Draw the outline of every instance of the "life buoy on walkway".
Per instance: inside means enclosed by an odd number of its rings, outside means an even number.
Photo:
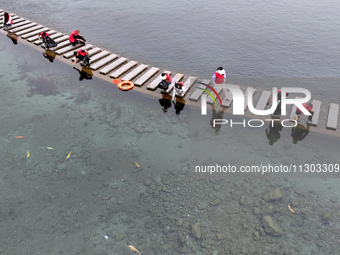
[[[128,90],[130,90],[134,87],[134,83],[130,81],[122,81],[118,84],[118,88],[125,91]]]

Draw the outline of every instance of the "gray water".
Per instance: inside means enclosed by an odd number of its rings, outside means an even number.
[[[282,78],[317,78],[339,78],[340,38],[339,28],[340,24],[340,5],[336,0],[314,1],[305,0],[301,1],[286,0],[277,2],[267,0],[225,1],[183,1],[175,2],[162,0],[158,1],[149,0],[141,1],[66,1],[25,1],[5,2],[2,7],[20,15],[65,33],[69,33],[76,28],[92,43],[111,50],[124,56],[155,66],[159,66],[182,73],[187,73],[201,77],[210,77],[218,66],[224,67],[230,80],[238,78],[265,78],[269,77]]]
[[[1,136],[0,209],[1,215],[0,250],[7,254],[131,254],[127,246],[132,245],[145,254],[339,254],[339,183],[338,174],[270,176],[196,173],[193,168],[197,165],[231,164],[236,166],[265,164],[280,165],[313,163],[338,164],[339,138],[309,131],[309,135],[294,145],[290,128],[281,130],[279,140],[270,146],[264,129],[233,129],[223,126],[218,130],[211,127],[212,111],[205,117],[201,116],[198,109],[186,105],[178,116],[172,106],[167,113],[163,112],[157,98],[144,96],[137,91],[123,93],[108,83],[95,79],[80,82],[78,72],[59,62],[49,63],[40,53],[21,44],[15,45],[5,36],[1,36],[1,62]],[[335,15],[340,7],[330,3],[276,3],[251,1],[241,4],[235,2],[215,3],[126,2],[101,1],[94,6],[87,2],[60,1],[56,4],[36,1],[32,2],[6,3],[0,7],[66,33],[77,26],[90,42],[142,62],[208,78],[218,65],[224,65],[230,80],[257,87],[269,87],[275,84],[301,85],[311,89],[313,96],[320,96],[333,102],[338,100],[338,77],[337,68],[339,33],[335,33],[339,18]],[[261,215],[269,215],[283,228],[283,237],[274,237],[264,232]],[[279,187],[284,195],[279,201],[265,202],[262,196]],[[202,238],[197,240],[192,232],[192,225],[201,222]],[[294,215],[286,208],[289,203],[295,211]],[[76,9],[82,11],[81,17],[74,15]],[[25,137],[16,140],[17,134]],[[222,203],[214,205],[218,198]],[[71,158],[65,158],[72,151]]]

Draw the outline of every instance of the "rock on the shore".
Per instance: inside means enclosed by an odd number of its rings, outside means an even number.
[[[264,216],[262,219],[262,223],[266,233],[272,236],[280,236],[284,233],[283,232],[281,228],[271,217],[272,216]]]
[[[282,193],[280,189],[281,188],[278,188],[274,189],[274,190],[270,192],[265,195],[264,195],[263,199],[267,202],[272,201],[276,201],[282,198]]]

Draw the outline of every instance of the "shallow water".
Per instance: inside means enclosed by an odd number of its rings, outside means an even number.
[[[195,166],[220,164],[225,165],[293,164],[318,163],[334,164],[338,162],[337,155],[338,138],[321,135],[312,131],[303,140],[294,145],[290,136],[291,128],[282,130],[280,139],[270,147],[264,128],[254,129],[236,129],[223,126],[218,130],[212,128],[210,122],[212,111],[206,118],[200,117],[199,109],[187,106],[177,115],[173,106],[164,114],[157,97],[147,97],[137,91],[121,92],[110,84],[96,79],[79,81],[79,72],[56,60],[51,64],[41,53],[21,44],[15,45],[5,36],[1,36],[1,59],[7,59],[7,63],[1,62],[1,151],[2,170],[0,174],[2,227],[1,249],[6,254],[127,254],[129,245],[133,245],[146,254],[272,254],[281,250],[291,254],[337,254],[339,250],[337,243],[339,231],[339,180],[337,175],[305,175],[217,174],[195,173]],[[272,237],[264,232],[260,215],[270,214],[283,230],[284,236]],[[283,195],[282,200],[266,203],[261,197],[275,188],[281,188]],[[202,238],[197,240],[192,233],[192,224],[201,223]],[[287,208],[288,203],[293,203],[294,215]],[[70,158],[65,158],[72,151]]]
[[[57,61],[51,63],[38,52],[21,44],[15,45],[5,36],[0,36],[0,47],[1,69],[1,153],[2,170],[0,176],[1,249],[6,254],[128,254],[128,245],[133,245],[144,254],[281,254],[339,254],[339,174],[298,174],[280,175],[195,173],[195,166],[222,165],[283,165],[312,163],[333,164],[339,163],[338,156],[339,139],[310,131],[306,137],[294,145],[289,127],[283,129],[278,140],[269,146],[265,128],[231,128],[226,125],[214,130],[209,123],[214,112],[209,112],[207,117],[202,117],[198,109],[186,105],[178,116],[173,105],[165,114],[157,97],[148,97],[136,91],[125,93],[98,79],[79,81],[79,72]],[[201,47],[208,45],[219,47],[219,53],[225,49],[210,39],[214,34],[208,30],[215,24],[217,15],[210,19],[212,10],[221,15],[228,14],[217,20],[229,25],[238,39],[246,31],[260,43],[247,44],[248,53],[235,42],[227,46],[237,48],[240,59],[236,69],[224,62],[234,80],[256,87],[284,84],[300,84],[311,89],[314,96],[336,101],[338,81],[332,52],[338,57],[336,49],[328,51],[338,39],[336,33],[331,37],[327,26],[319,29],[317,35],[328,32],[329,40],[315,42],[310,48],[319,52],[320,64],[313,62],[314,54],[296,54],[300,51],[292,45],[294,54],[281,54],[276,58],[271,47],[284,47],[278,43],[280,35],[274,43],[265,37],[277,32],[272,26],[282,27],[282,17],[296,17],[281,28],[295,28],[301,35],[296,42],[308,42],[307,37],[315,32],[304,29],[304,20],[313,17],[314,25],[335,25],[338,18],[333,18],[337,6],[315,3],[315,8],[302,8],[301,4],[289,5],[250,1],[243,5],[230,2],[228,10],[218,9],[218,4],[173,5],[165,1],[150,9],[151,2],[135,3],[132,10],[126,1],[109,8],[111,2],[102,1],[96,7],[104,22],[103,27],[94,26],[92,13],[87,13],[79,26],[82,31],[87,30],[89,41],[143,62],[208,77],[215,67],[207,69],[202,57],[214,66],[220,55]],[[70,16],[71,11],[53,12],[68,6],[76,9],[77,3],[66,1],[56,7],[46,3],[19,3],[9,8],[18,14],[59,30],[72,30],[79,17]],[[261,217],[267,213],[282,227],[283,237],[274,237],[265,233]],[[201,24],[199,31],[207,34],[207,39],[201,41],[196,34],[182,32],[202,20],[212,21]],[[262,196],[276,188],[280,188],[283,196],[279,201],[265,202]],[[166,25],[173,26],[162,44],[152,40],[152,35],[156,38]],[[192,232],[192,225],[201,222],[202,238],[196,239]],[[132,32],[142,40],[124,41]],[[294,66],[287,64],[295,57],[303,59]],[[168,57],[158,57],[166,45]],[[255,54],[251,63],[242,54]],[[151,27],[149,34],[145,33],[145,23]],[[118,34],[113,42],[107,43],[113,34]],[[186,22],[167,13],[172,11]],[[289,203],[294,210],[294,214],[286,207]],[[180,49],[186,53],[174,57]],[[269,22],[273,16],[277,17],[277,22]],[[232,118],[227,114],[219,113],[224,118]],[[195,47],[186,47],[190,40]],[[153,22],[156,17],[164,23]],[[176,34],[186,36],[177,40]],[[320,67],[327,62],[327,70]],[[115,19],[116,24],[110,24],[110,19]],[[268,29],[258,30],[267,24]],[[270,58],[269,63],[260,57]],[[327,15],[318,14],[322,9]],[[290,40],[295,41],[296,32]],[[252,46],[260,51],[254,53]],[[105,28],[106,34],[99,34]],[[81,7],[85,12],[89,7]],[[72,151],[70,158],[65,157]]]

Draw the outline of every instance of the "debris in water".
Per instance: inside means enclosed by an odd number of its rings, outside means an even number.
[[[139,169],[140,166],[135,160],[136,167],[138,167]]]
[[[72,152],[71,152],[67,155],[66,159],[69,159]]]
[[[27,158],[29,158],[30,154],[29,155],[29,151],[27,151]]]
[[[288,206],[289,210],[293,213],[294,213],[294,211],[290,206],[289,204]]]
[[[15,138],[23,138],[23,136],[15,136]]]
[[[131,245],[127,246],[133,251],[135,251],[140,254],[140,253],[136,248]]]

